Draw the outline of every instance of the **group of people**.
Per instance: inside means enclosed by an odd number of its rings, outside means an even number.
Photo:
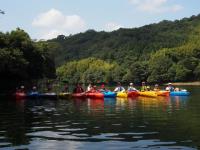
[[[100,89],[97,89],[97,86],[93,85],[90,83],[87,88],[86,91],[87,92],[94,92],[101,91],[99,92],[107,91],[107,89],[106,89],[104,84],[102,84]],[[77,84],[73,91],[73,93],[81,93],[85,92],[83,88],[80,84]]]
[[[103,84],[99,87],[101,88],[97,88],[97,86],[93,85],[90,83],[87,88],[86,91],[85,91],[81,85],[81,84],[78,83],[74,89],[73,88],[73,93],[77,93],[90,92],[105,92],[110,90],[106,89],[105,85]],[[129,91],[127,92],[135,91],[139,91],[135,88],[133,83],[130,83],[127,89],[127,90],[122,86],[120,82],[119,81],[116,87],[113,91],[114,92],[122,92]],[[167,91],[179,91],[179,88],[175,88],[172,84],[173,83],[168,83],[167,87],[164,89]],[[152,91],[153,90],[149,87],[151,86],[146,85],[145,81],[144,83],[143,81],[141,87],[140,91]],[[21,88],[17,88],[16,91],[19,92],[23,93],[24,92],[25,94],[25,88],[22,84],[22,86],[19,87]],[[158,84],[154,84],[156,85],[154,86],[153,91],[160,91],[159,85]],[[67,85],[65,85],[63,91],[63,92],[67,92],[69,90]],[[32,91],[37,91],[37,87],[35,86],[33,86],[32,89]]]
[[[180,91],[180,89],[179,88],[175,88],[172,84],[173,83],[168,83],[165,89],[167,91],[171,91],[169,92],[176,91]],[[150,86],[146,86],[145,82],[142,82],[141,91],[150,91],[150,89],[151,91]],[[160,91],[161,90],[158,84],[155,84],[154,89],[153,87],[153,91]]]
[[[105,92],[110,90],[106,89],[105,85],[103,83],[98,90],[97,86],[93,85],[90,83],[87,88],[85,92],[84,90],[80,84],[76,84],[78,85],[74,88],[73,93],[77,93],[88,92]],[[125,92],[126,90],[121,84],[122,83],[118,82],[117,86],[114,90],[113,92]],[[127,89],[128,90],[127,91],[131,92],[129,91],[139,91],[134,87],[133,83],[130,83]]]
[[[93,85],[90,83],[87,88],[85,92],[84,90],[80,84],[76,84],[78,85],[74,88],[73,93],[77,93],[90,92],[105,92],[110,90],[106,89],[105,85],[103,84],[99,87],[101,88],[97,88],[97,86]],[[129,91],[127,92],[135,91],[139,91],[135,88],[133,83],[130,83],[127,89],[127,90],[122,86],[120,82],[119,81],[116,87],[113,91],[114,92],[122,92]],[[158,84],[155,84],[154,88],[152,90],[150,86],[146,85],[145,81],[144,83],[143,81],[141,87],[140,91],[160,91],[161,90]],[[173,83],[168,83],[167,87],[164,89],[167,91],[179,91],[179,88],[173,88],[175,87],[171,84]]]

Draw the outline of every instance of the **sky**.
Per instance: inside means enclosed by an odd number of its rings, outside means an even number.
[[[57,37],[57,35],[67,35],[74,34],[87,31],[87,30],[92,29],[99,31],[105,31],[110,32],[116,30],[120,28],[133,28],[142,26],[153,23],[157,23],[163,20],[174,20],[192,16],[200,14],[200,0],[7,0],[1,1],[0,10],[5,11],[5,14],[0,14],[0,31],[3,32],[14,30],[18,27],[25,30],[31,37],[33,39],[49,39]]]

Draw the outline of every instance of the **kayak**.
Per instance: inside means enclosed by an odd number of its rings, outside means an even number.
[[[139,96],[139,95],[138,91],[129,91],[128,93],[128,97],[134,97]]]
[[[86,97],[89,98],[97,98],[101,99],[104,98],[104,94],[103,94],[99,92],[88,92],[87,94],[86,92]]]
[[[57,98],[57,94],[53,92],[51,93],[45,93],[39,94],[39,97],[44,98]]]
[[[130,92],[126,93],[128,92],[119,92],[117,93],[117,97],[123,98],[132,97],[139,96],[139,93],[136,91],[132,91]]]
[[[72,94],[67,92],[62,92],[64,93],[60,93],[58,94],[59,98],[67,98],[71,97]]]
[[[26,97],[26,94],[23,92],[17,92],[14,94],[16,99],[22,99]]]
[[[72,97],[77,98],[86,98],[86,94],[84,92],[82,93],[74,93],[73,92]]]
[[[38,98],[40,96],[39,92],[31,92],[27,94],[27,97],[30,98]]]
[[[104,97],[107,98],[115,98],[117,94],[115,92],[107,91],[105,92],[103,92]]]
[[[170,92],[170,96],[189,96],[190,94],[190,92],[186,91],[172,91],[174,92]]]
[[[128,96],[127,92],[118,92],[117,95],[117,97],[123,98],[127,98]]]
[[[170,94],[170,92],[168,91],[158,91],[156,92],[158,96],[169,96]]]
[[[139,94],[139,96],[150,97],[157,97],[158,96],[156,92],[154,91],[145,91],[143,92],[138,92]]]

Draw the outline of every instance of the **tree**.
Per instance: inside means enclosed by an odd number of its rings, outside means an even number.
[[[17,28],[17,29],[10,32],[5,33],[0,33],[0,62],[1,60],[0,69],[1,79],[9,78],[10,81],[15,80],[25,80],[40,79],[46,77],[55,78],[55,68],[54,59],[50,52],[50,51],[49,47],[44,44],[33,42],[25,31],[19,28]],[[9,77],[6,75],[9,74]]]

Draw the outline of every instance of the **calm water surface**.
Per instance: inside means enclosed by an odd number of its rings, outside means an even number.
[[[192,95],[188,97],[173,97],[167,98],[161,97],[156,99],[152,98],[144,98],[140,97],[132,99],[121,99],[89,100],[91,99],[83,100],[63,99],[53,100],[44,99],[32,100],[25,100],[17,101],[5,98],[1,98],[0,105],[0,149],[57,149],[61,150],[68,149],[95,149],[99,150],[106,149],[169,149],[196,149],[200,148],[200,87],[187,87],[192,93]]]

